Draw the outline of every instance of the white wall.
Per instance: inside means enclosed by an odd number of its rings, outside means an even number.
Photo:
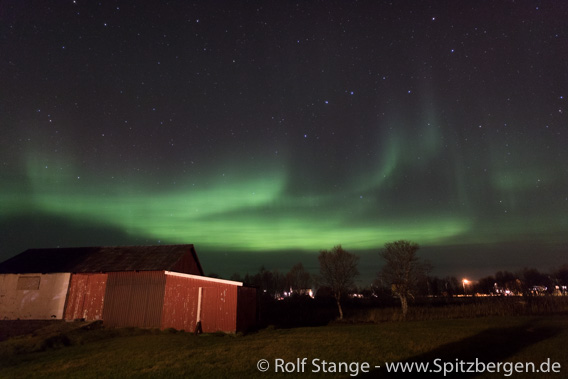
[[[68,290],[70,277],[70,273],[60,273],[56,274],[0,274],[0,319],[62,319],[66,297]]]

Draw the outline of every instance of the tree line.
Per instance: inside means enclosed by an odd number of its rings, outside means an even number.
[[[277,270],[268,270],[262,265],[258,273],[253,275],[247,274],[243,277],[236,273],[231,276],[231,280],[239,281],[256,286],[260,289],[263,296],[274,298],[282,298],[286,296],[294,296],[309,295],[313,284],[329,291],[335,300],[338,309],[339,319],[343,319],[342,299],[355,290],[355,279],[359,274],[358,267],[359,257],[343,249],[342,245],[338,245],[329,250],[321,250],[318,256],[319,268],[319,275],[312,275],[303,267],[302,263],[295,264],[288,273],[282,273]],[[430,265],[421,261],[416,254],[419,248],[417,243],[402,240],[385,244],[385,249],[380,253],[385,262],[383,269],[379,276],[383,281],[391,284],[392,294],[400,299],[403,315],[406,315],[408,307],[408,299],[414,297],[415,287],[428,272]],[[218,275],[210,274],[209,276],[215,277]]]
[[[526,268],[516,273],[501,271],[473,282],[449,276],[444,278],[429,276],[432,266],[417,255],[419,248],[417,243],[405,240],[400,240],[385,244],[378,254],[383,259],[383,266],[370,288],[356,289],[355,280],[359,274],[358,270],[359,256],[346,251],[340,244],[329,250],[321,250],[318,255],[319,275],[311,275],[301,263],[297,263],[286,273],[282,273],[277,270],[268,270],[263,265],[255,275],[246,274],[243,278],[238,274],[233,274],[229,279],[257,286],[261,291],[261,295],[271,299],[297,296],[312,295],[311,291],[314,286],[319,288],[318,293],[325,292],[333,297],[337,306],[338,318],[343,319],[342,301],[350,294],[361,293],[373,298],[395,298],[399,301],[403,319],[408,312],[409,302],[419,297],[443,297],[489,295],[540,295],[565,294],[568,283],[568,264],[550,273],[542,273],[533,268]]]

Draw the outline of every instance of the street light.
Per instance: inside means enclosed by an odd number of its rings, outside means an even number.
[[[462,281],[464,292],[464,296],[466,296],[466,284],[467,286],[470,282],[470,281],[464,278]]]

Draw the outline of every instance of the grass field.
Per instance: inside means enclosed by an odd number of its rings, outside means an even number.
[[[49,377],[58,378],[122,378],[126,377],[191,378],[233,377],[237,378],[304,377],[349,377],[355,373],[356,366],[342,367],[342,373],[321,373],[335,369],[330,363],[323,367],[322,362],[369,362],[372,376],[389,377],[385,369],[385,362],[406,361],[433,361],[437,359],[455,363],[457,359],[488,362],[542,362],[548,359],[561,365],[561,374],[512,374],[513,378],[522,377],[531,378],[566,377],[568,365],[566,345],[568,338],[568,317],[564,315],[537,317],[501,317],[380,323],[376,324],[335,324],[319,327],[284,329],[267,328],[247,335],[210,334],[196,336],[185,332],[135,329],[78,328],[83,324],[63,323],[45,327],[31,334],[8,338],[0,343],[0,377],[5,378]],[[291,363],[287,367],[297,373],[275,373],[274,363],[277,358]],[[270,365],[267,372],[259,372],[256,362],[265,358]],[[303,373],[298,373],[302,366],[296,363],[298,358],[307,358]],[[310,364],[316,358],[320,359],[317,366]],[[506,377],[502,371],[492,377]],[[319,368],[319,373],[310,372]]]

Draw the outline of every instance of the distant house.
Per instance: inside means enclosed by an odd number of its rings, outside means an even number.
[[[230,332],[247,329],[256,323],[257,307],[256,289],[245,286],[240,282],[205,277],[193,245],[162,245],[154,246],[96,247],[45,249],[30,249],[0,264],[0,319],[27,319],[102,320],[106,326],[123,327],[128,326],[158,328],[172,328],[194,331],[199,320],[203,332],[225,331]]]

